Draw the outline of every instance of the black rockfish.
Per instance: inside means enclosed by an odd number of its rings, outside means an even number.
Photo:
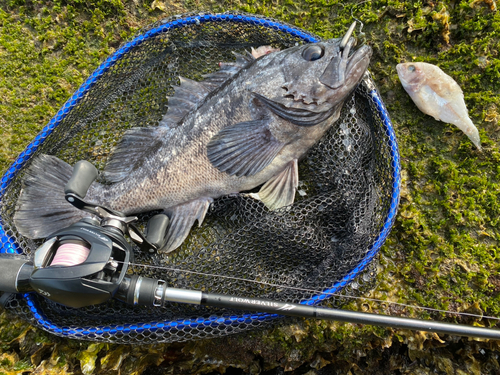
[[[108,184],[92,183],[85,199],[129,215],[147,211],[163,209],[170,218],[166,244],[161,251],[169,252],[181,245],[196,220],[201,224],[213,198],[252,189],[263,184],[257,196],[271,210],[293,204],[298,181],[297,162],[339,118],[343,103],[360,81],[368,66],[372,49],[365,45],[352,52],[352,37],[344,48],[340,48],[340,39],[308,44],[270,53],[256,59],[249,55],[237,55],[237,62],[221,64],[221,70],[209,75],[201,82],[181,78],[181,82],[168,102],[169,110],[158,127],[134,128],[126,132],[102,173]],[[32,238],[42,238],[80,219],[84,214],[65,201],[63,189],[73,170],[68,164],[53,156],[41,155],[35,160],[27,171],[14,218],[16,227],[22,235]]]

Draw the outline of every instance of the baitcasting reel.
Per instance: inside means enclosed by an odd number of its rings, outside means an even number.
[[[168,216],[161,214],[153,216],[149,221],[144,236],[133,224],[138,217],[127,217],[121,213],[83,200],[90,185],[97,178],[97,169],[87,161],[81,161],[75,164],[72,176],[65,187],[65,197],[67,201],[80,210],[93,214],[97,217],[87,217],[72,225],[54,233],[35,251],[32,263],[24,260],[16,276],[15,290],[0,289],[5,291],[24,292],[34,291],[60,304],[76,308],[102,303],[113,297],[135,304],[143,302],[144,292],[135,291],[135,287],[146,288],[150,296],[154,284],[163,283],[159,281],[145,282],[137,276],[125,277],[130,262],[134,262],[131,244],[125,238],[126,234],[143,251],[153,254],[164,244],[164,238],[169,221]],[[7,259],[2,261],[0,268],[6,268],[8,263],[15,260]]]

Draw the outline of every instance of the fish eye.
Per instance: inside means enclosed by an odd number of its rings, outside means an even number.
[[[414,72],[415,70],[415,66],[414,65],[410,65],[409,64],[408,69],[410,72]]]
[[[324,54],[324,49],[321,45],[313,44],[315,45],[311,45],[304,49],[302,53],[302,57],[307,61],[314,61],[320,59]]]

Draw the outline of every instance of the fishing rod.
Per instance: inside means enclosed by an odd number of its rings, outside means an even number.
[[[35,293],[68,307],[79,308],[103,303],[114,298],[131,305],[164,306],[169,302],[181,303],[268,313],[276,315],[321,319],[378,326],[425,331],[446,334],[500,340],[500,330],[429,320],[424,320],[329,308],[257,298],[208,293],[200,291],[168,287],[166,281],[137,275],[131,275],[127,272],[133,261],[132,245],[126,240],[125,235],[143,251],[153,255],[164,244],[169,218],[164,214],[155,215],[149,220],[144,235],[133,224],[139,219],[84,200],[87,190],[97,176],[97,169],[87,161],[79,161],[74,167],[72,176],[65,188],[65,199],[79,210],[93,214],[96,218],[87,217],[49,236],[43,244],[35,250],[32,260],[16,257],[0,257],[0,291],[11,293]]]

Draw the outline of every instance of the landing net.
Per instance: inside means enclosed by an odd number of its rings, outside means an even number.
[[[366,270],[385,240],[393,223],[399,196],[399,159],[395,137],[387,112],[370,78],[366,77],[351,98],[347,100],[339,120],[299,164],[300,183],[293,206],[271,212],[254,199],[241,195],[224,197],[214,201],[201,228],[194,227],[182,247],[169,255],[145,256],[136,251],[133,273],[166,281],[168,286],[241,296],[310,304],[334,303],[329,294],[339,292],[357,276],[356,285],[366,283],[372,277]],[[157,125],[167,111],[167,97],[172,95],[179,76],[200,80],[204,74],[216,71],[219,63],[234,60],[233,51],[240,53],[264,45],[282,48],[320,41],[319,37],[273,19],[238,13],[200,14],[193,13],[169,18],[149,26],[109,57],[75,93],[13,164],[1,180],[0,229],[1,253],[30,257],[41,242],[25,238],[17,232],[13,219],[24,171],[39,153],[55,155],[72,165],[79,160],[88,160],[102,170],[113,148],[128,128]],[[61,336],[89,340],[129,343],[172,342],[226,335],[268,325],[277,320],[277,316],[263,313],[245,312],[169,303],[166,307],[132,307],[114,300],[102,305],[78,309],[67,308],[35,294],[24,294],[9,301],[6,307],[32,324]],[[142,216],[143,224],[152,215]]]

